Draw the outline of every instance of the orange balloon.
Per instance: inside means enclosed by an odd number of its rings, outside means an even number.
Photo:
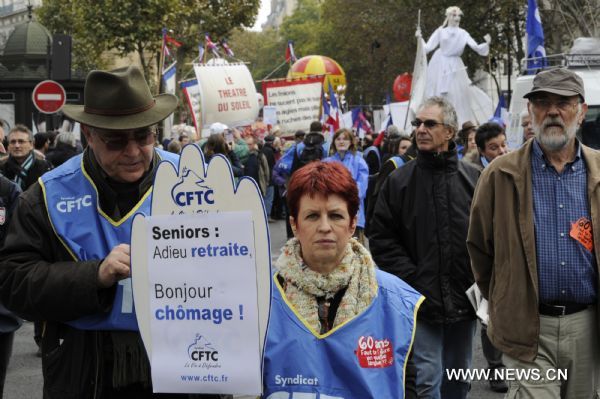
[[[410,98],[411,89],[412,77],[409,73],[403,73],[405,74],[398,75],[394,81],[393,85],[393,89],[394,99],[399,102],[408,101]]]

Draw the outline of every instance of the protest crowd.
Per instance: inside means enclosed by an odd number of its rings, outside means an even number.
[[[600,396],[600,354],[598,304],[598,259],[600,248],[592,238],[600,233],[600,153],[585,145],[576,134],[588,110],[585,85],[580,76],[566,68],[540,69],[525,95],[526,107],[519,114],[523,135],[517,148],[508,149],[505,120],[484,111],[492,100],[469,81],[460,57],[466,45],[482,56],[489,52],[489,35],[479,44],[459,25],[462,11],[450,6],[445,21],[425,43],[425,52],[436,51],[429,62],[429,85],[404,128],[390,118],[379,130],[366,107],[354,115],[353,124],[344,126],[333,115],[335,93],[323,99],[331,108],[299,130],[285,132],[279,125],[264,122],[262,109],[255,120],[243,125],[214,121],[200,129],[179,124],[159,133],[159,125],[175,111],[179,100],[172,94],[153,95],[139,67],[131,66],[110,71],[94,70],[87,75],[83,105],[65,104],[63,114],[81,127],[80,139],[69,130],[32,133],[22,122],[0,133],[0,392],[1,398],[16,332],[26,320],[34,323],[32,342],[43,365],[43,398],[242,398],[234,392],[155,393],[150,358],[137,325],[128,283],[132,274],[131,231],[135,213],[149,214],[161,160],[177,165],[187,151],[199,149],[206,164],[225,159],[236,184],[252,178],[262,199],[267,224],[286,223],[287,240],[273,263],[269,323],[264,345],[262,380],[263,398],[405,398],[458,399],[470,397],[471,376],[447,371],[471,370],[475,341],[480,339],[487,366],[487,388],[511,398],[595,398]],[[514,378],[506,370],[534,370],[533,374]],[[444,78],[444,67],[462,71],[453,79]],[[565,378],[548,378],[552,372],[565,370]]]

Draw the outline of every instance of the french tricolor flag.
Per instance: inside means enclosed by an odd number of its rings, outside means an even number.
[[[292,63],[296,62],[297,58],[294,51],[293,45],[293,41],[289,40],[287,45],[286,52],[286,62]]]
[[[337,100],[333,88],[333,87],[330,83],[329,86],[330,109],[329,117],[326,122],[331,126],[332,126],[334,131],[338,130],[340,126],[339,121],[340,117],[338,101]]]
[[[214,43],[210,38],[209,34],[207,32],[205,35],[205,39],[206,47],[208,50],[212,52],[215,57],[220,57],[217,44]]]
[[[224,39],[221,40],[221,45],[227,55],[231,57],[234,57],[234,53],[232,49],[228,46],[227,41]]]

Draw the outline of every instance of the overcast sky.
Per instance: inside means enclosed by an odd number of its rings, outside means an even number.
[[[271,1],[269,0],[261,0],[260,4],[261,3],[258,15],[255,24],[250,30],[259,31],[261,30],[261,25],[266,21],[268,14],[269,16],[271,5]]]

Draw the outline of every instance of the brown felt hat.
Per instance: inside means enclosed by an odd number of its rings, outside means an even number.
[[[176,108],[178,101],[177,97],[171,94],[163,94],[153,97],[141,70],[136,65],[109,71],[94,70],[90,72],[87,77],[84,90],[84,105],[76,105],[68,104],[63,107],[64,114],[70,118],[83,124],[98,128],[118,130],[136,129],[156,124],[170,115]]]
[[[533,86],[530,92],[524,95],[524,98],[529,98],[540,92],[546,92],[563,96],[572,96],[579,95],[582,101],[585,101],[585,95],[584,84],[582,78],[572,71],[565,68],[553,68],[555,69],[545,70],[537,74],[533,81]]]

